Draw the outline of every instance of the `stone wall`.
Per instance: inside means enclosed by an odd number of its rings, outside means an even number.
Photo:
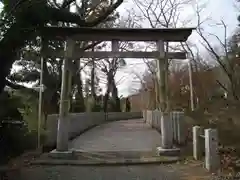
[[[69,122],[69,128],[68,126],[69,132],[69,139],[72,139],[89,129],[98,125],[111,121],[123,120],[132,119],[142,118],[142,112],[111,112],[107,113],[99,112],[94,112],[90,113],[73,113],[69,114],[68,120]],[[56,145],[57,133],[57,129],[58,123],[57,125],[58,115],[56,114],[52,114],[54,115],[49,115],[47,121],[47,126],[46,135],[45,146],[54,146]]]

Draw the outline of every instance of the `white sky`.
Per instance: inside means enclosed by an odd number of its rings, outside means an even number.
[[[206,19],[204,18],[210,17],[211,19],[203,24],[202,28],[203,27],[206,32],[210,32],[216,35],[223,39],[223,28],[211,26],[213,24],[222,20],[227,24],[228,36],[236,29],[238,23],[237,21],[238,11],[234,6],[235,0],[208,0],[210,1],[203,0],[199,0],[196,2],[201,3],[206,3],[206,6],[204,10],[201,14],[201,19]],[[137,81],[134,76],[131,72],[138,72],[138,74],[142,74],[146,69],[144,64],[142,60],[130,59],[126,62],[134,65],[124,68],[124,72],[128,72],[127,75],[121,71],[117,72],[116,78],[117,80],[124,76],[124,75],[128,77],[118,86],[119,94],[125,96],[132,93],[134,89],[139,88]],[[125,15],[127,11],[132,9],[136,10],[138,9],[136,5],[134,5],[133,0],[129,0],[124,2],[118,9],[121,16]],[[189,19],[189,17],[194,19],[194,10],[192,7],[188,7],[181,12],[181,16],[184,20],[185,18]],[[201,41],[197,34],[193,32],[189,39],[193,43],[197,45],[203,51],[200,41]],[[189,23],[187,27],[196,27],[198,21],[194,20]],[[141,24],[145,27],[148,27],[148,24]],[[213,38],[212,40],[213,43],[217,44]]]

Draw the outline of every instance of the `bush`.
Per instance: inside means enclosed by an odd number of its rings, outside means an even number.
[[[0,143],[0,147],[1,147],[0,151],[0,155],[1,163],[5,163],[10,159],[21,154],[26,150],[35,148],[36,146],[36,137],[37,137],[35,133],[30,133],[24,123],[15,123],[18,122],[22,122],[20,121],[11,121],[13,122],[1,123],[0,130],[0,138],[1,136]]]
[[[21,154],[25,151],[36,147],[36,137],[37,137],[35,132],[29,132],[28,129],[27,125],[24,121],[22,115],[19,111],[18,109],[23,106],[22,105],[21,100],[18,98],[14,96],[9,94],[8,92],[4,92],[0,97],[0,104],[5,108],[1,108],[0,115],[0,161],[1,163],[5,163],[10,159]]]

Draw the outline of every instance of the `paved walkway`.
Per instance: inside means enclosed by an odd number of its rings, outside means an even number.
[[[22,169],[21,174],[14,177],[12,180],[76,180],[80,179],[89,180],[178,180],[202,180],[209,179],[209,177],[204,179],[202,175],[197,175],[197,173],[202,171],[203,167],[197,168],[190,168],[189,166],[174,164],[170,165],[156,164],[155,165],[113,166],[40,166],[33,166]],[[138,120],[119,121],[101,125],[88,131],[73,141],[69,144],[71,148],[80,149],[86,151],[147,151],[151,150],[160,144],[160,136],[157,131],[153,130],[140,119]],[[189,174],[190,171],[193,175]],[[194,172],[193,169],[197,169]]]
[[[69,144],[70,148],[77,149],[90,152],[97,151],[151,151],[160,145],[161,136],[158,132],[145,123],[144,123],[142,119],[137,119],[133,120],[127,120],[119,121],[103,124],[88,131],[74,140]]]
[[[108,166],[104,167],[90,166],[83,167],[65,166],[56,166],[48,167],[50,166],[38,167],[34,167],[30,169],[25,170],[20,180],[81,180],[79,179],[88,180],[176,180],[180,179],[178,173],[175,173],[173,169],[165,166],[153,166],[146,165],[142,166],[112,166],[114,167]]]

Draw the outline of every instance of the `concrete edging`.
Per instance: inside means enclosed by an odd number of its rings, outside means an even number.
[[[48,160],[36,160],[30,163],[32,165],[67,165],[80,166],[85,165],[83,166],[90,165],[113,165],[123,165],[150,164],[169,164],[178,162],[181,159],[178,157],[149,157],[151,158],[132,159],[121,159],[103,160],[84,160],[86,161],[80,160],[52,160],[54,159]]]

